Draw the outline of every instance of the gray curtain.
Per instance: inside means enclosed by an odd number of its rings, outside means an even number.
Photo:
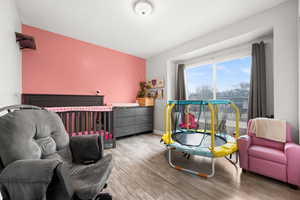
[[[176,100],[185,100],[186,98],[185,81],[184,72],[185,66],[184,64],[180,64],[178,65],[177,74],[177,79],[176,96]]]
[[[266,115],[266,89],[267,91],[266,84],[266,69],[265,50],[265,46],[264,42],[259,42],[261,43],[256,43],[252,45],[252,66],[251,71],[250,92],[249,96],[248,113],[248,120],[258,117],[265,117]]]

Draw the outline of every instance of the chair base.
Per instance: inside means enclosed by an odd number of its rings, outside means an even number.
[[[289,184],[290,188],[295,189],[293,190],[298,190],[299,187],[297,185]]]

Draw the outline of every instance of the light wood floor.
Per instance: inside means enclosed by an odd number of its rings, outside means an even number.
[[[159,143],[160,137],[156,135],[149,134],[145,134],[121,139],[117,141],[117,148],[112,150],[106,150],[114,155],[114,168],[109,180],[107,191],[112,194],[114,200],[216,200],[275,200],[279,199],[300,200],[300,190],[295,190],[289,187],[287,184],[251,173],[242,173],[240,168],[236,169],[227,161],[223,158],[217,159],[216,164],[216,172],[214,177],[210,179],[206,179],[182,172],[176,170],[170,167],[167,162],[167,152],[165,146]],[[209,159],[197,157],[193,157],[188,161],[179,153],[173,156],[176,163],[206,172],[210,169],[210,164]]]

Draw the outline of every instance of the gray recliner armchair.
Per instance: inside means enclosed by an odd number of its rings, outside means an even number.
[[[0,117],[0,190],[4,200],[70,200],[84,200],[111,199],[110,195],[101,193],[106,186],[107,181],[112,169],[112,155],[103,155],[103,138],[97,135],[79,136],[69,137],[59,116],[55,113],[32,106],[19,105],[7,107],[0,109],[0,115],[5,111],[9,111]]]

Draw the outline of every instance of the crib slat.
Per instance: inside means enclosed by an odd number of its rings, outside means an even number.
[[[110,111],[110,119],[109,123],[111,128],[109,134],[110,132],[112,139],[112,144],[113,142],[112,147],[112,148],[116,148],[116,139],[114,135],[113,120],[113,113],[114,112]]]
[[[93,124],[94,120],[93,115],[94,117],[93,112],[90,113],[91,118],[90,122],[90,126],[91,134],[93,131]]]
[[[69,128],[68,132],[70,136],[71,136],[71,135],[73,131],[73,122],[72,124],[73,118],[73,112],[69,112],[68,115],[68,130]]]
[[[93,128],[94,134],[97,130],[96,131],[97,122],[97,112],[93,112]]]
[[[88,112],[84,112],[84,133],[86,134],[87,133],[88,135]]]
[[[81,129],[81,134],[83,134],[85,129],[85,117],[84,116],[85,112],[80,112],[80,118],[81,116],[80,123],[81,121],[80,125],[81,123],[81,128],[80,131]]]
[[[101,131],[102,127],[102,112],[97,112],[99,117],[98,121],[99,119],[98,123],[98,127],[99,133]]]
[[[112,117],[111,112],[107,112],[108,114],[108,123],[107,121],[108,125],[108,135],[109,133],[107,140],[109,141],[109,145],[113,146],[112,142],[113,142],[110,133],[111,135],[111,127],[112,129],[111,124],[111,119],[112,119],[111,115]]]
[[[80,115],[79,117],[79,112],[75,112],[75,123],[76,135],[80,134],[79,133],[79,119]]]
[[[85,122],[84,132],[88,134],[88,112],[84,112]]]
[[[111,122],[110,124],[111,120],[111,112],[108,112],[108,132],[111,133]]]
[[[104,139],[106,140],[107,126],[107,112],[103,112],[104,116],[104,120],[103,124],[104,128]]]
[[[102,128],[102,113],[100,112],[98,112],[99,117],[98,128],[99,134],[101,132]]]
[[[91,134],[91,112],[87,112],[87,116],[88,114],[87,119],[88,119],[87,122],[88,120],[87,128],[88,134]]]

